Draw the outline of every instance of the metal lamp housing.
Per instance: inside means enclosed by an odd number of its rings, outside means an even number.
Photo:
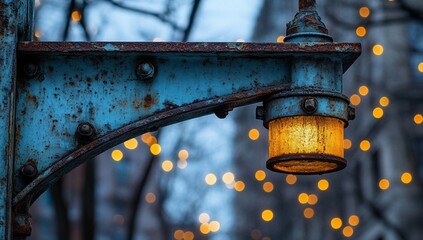
[[[264,124],[269,130],[269,159],[266,164],[267,168],[274,171],[295,174],[322,174],[337,171],[345,168],[347,162],[344,158],[344,128],[348,125],[349,102],[348,98],[342,94],[342,76],[344,71],[342,60],[333,56],[304,55],[293,58],[291,64],[291,74],[290,89],[279,94],[273,95],[264,102]],[[332,43],[332,37],[328,35],[325,25],[321,22],[316,10],[315,1],[311,0],[300,2],[300,9],[293,20],[287,24],[287,36],[284,42],[293,42],[305,44],[326,43]]]

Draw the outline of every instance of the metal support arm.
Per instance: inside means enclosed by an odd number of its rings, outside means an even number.
[[[248,43],[41,43],[25,42],[18,45],[18,70],[15,143],[15,180],[13,204],[27,208],[31,202],[53,182],[83,162],[112,147],[134,136],[174,123],[212,113],[220,114],[239,106],[264,100],[291,87],[291,78],[304,69],[292,69],[293,58],[314,58],[315,65],[329,60],[333,67],[346,70],[358,56],[360,51],[360,44],[309,43],[258,44]],[[81,132],[77,130],[84,122],[91,133],[88,143],[80,145]]]

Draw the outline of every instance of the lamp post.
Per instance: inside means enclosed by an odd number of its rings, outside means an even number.
[[[286,43],[130,43],[108,42],[31,42],[33,2],[22,0],[18,6],[14,0],[0,0],[0,21],[6,26],[0,31],[1,73],[1,109],[4,114],[0,116],[1,135],[0,181],[0,235],[1,239],[22,238],[31,234],[30,216],[28,210],[33,201],[53,183],[79,165],[106,150],[128,139],[170,124],[213,113],[222,118],[233,108],[261,101],[264,106],[257,109],[257,115],[269,129],[269,159],[266,165],[272,170],[300,174],[322,173],[339,170],[347,164],[343,157],[343,128],[352,117],[353,110],[348,107],[348,101],[342,94],[342,75],[360,54],[360,45],[355,43],[332,43],[332,39],[315,11],[315,1],[300,0],[300,11],[288,26]]]

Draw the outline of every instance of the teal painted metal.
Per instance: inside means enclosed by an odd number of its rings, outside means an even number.
[[[15,238],[30,235],[31,228],[28,210],[33,201],[55,181],[82,163],[102,152],[128,139],[170,124],[213,113],[221,117],[233,108],[256,102],[264,102],[264,112],[261,116],[266,123],[272,119],[295,115],[321,115],[339,118],[348,123],[348,101],[342,94],[342,75],[360,54],[360,44],[332,43],[317,20],[316,26],[307,26],[303,20],[313,9],[314,0],[304,0],[310,4],[300,5],[300,12],[289,27],[288,43],[268,44],[236,43],[62,43],[16,42],[16,31],[21,40],[31,40],[33,2],[25,0],[8,1],[0,0],[4,3],[1,7],[0,18],[8,27],[1,34],[2,68],[2,112],[7,112],[0,117],[2,155],[1,166],[0,220],[3,224],[0,228],[1,237],[9,240],[11,235],[11,200],[13,204],[13,231]],[[302,105],[311,99],[316,109],[308,110]],[[19,16],[16,11],[15,3],[19,3]],[[18,64],[14,68],[16,51]]]
[[[33,28],[34,20],[33,22],[34,12],[34,7],[35,1],[33,0],[19,0],[18,3],[18,27],[17,25],[18,33],[18,40],[21,41],[31,41],[33,38]]]
[[[0,127],[1,131],[0,136],[0,221],[0,239],[11,239],[11,221],[12,215],[11,211],[12,201],[12,179],[14,156],[13,152],[14,140],[14,123],[15,113],[14,109],[16,74],[15,76],[17,39],[17,10],[15,0],[0,0],[0,71],[1,75],[0,80]]]

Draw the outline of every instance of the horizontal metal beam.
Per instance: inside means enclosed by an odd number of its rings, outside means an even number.
[[[18,205],[28,205],[32,201],[54,181],[83,162],[112,147],[128,139],[163,126],[215,112],[223,112],[242,105],[263,101],[273,95],[290,88],[292,71],[302,71],[292,67],[293,59],[314,59],[318,67],[320,61],[333,63],[333,67],[346,70],[360,54],[360,45],[347,43],[279,43],[275,44],[239,43],[108,43],[104,42],[90,43],[20,42],[18,46],[18,70],[15,147],[15,182],[13,204]],[[81,144],[76,133],[78,126],[85,122],[91,124],[96,130],[96,137],[87,143]],[[30,178],[22,176],[22,169],[29,164],[35,166],[36,174]]]
[[[300,56],[303,54],[322,57],[326,56],[337,57],[342,60],[344,72],[348,69],[361,53],[361,43],[309,43],[305,42],[297,43],[241,43],[237,42],[225,43],[210,43],[204,42],[200,43],[190,42],[110,42],[20,42],[18,46],[19,54],[27,56],[30,55],[44,56],[51,55],[58,55],[99,54],[128,55],[125,53],[139,54],[155,56],[182,54],[182,56],[189,56],[194,54],[197,56],[209,56],[213,55],[217,56],[258,57],[267,57],[271,56],[280,57],[287,57]]]

